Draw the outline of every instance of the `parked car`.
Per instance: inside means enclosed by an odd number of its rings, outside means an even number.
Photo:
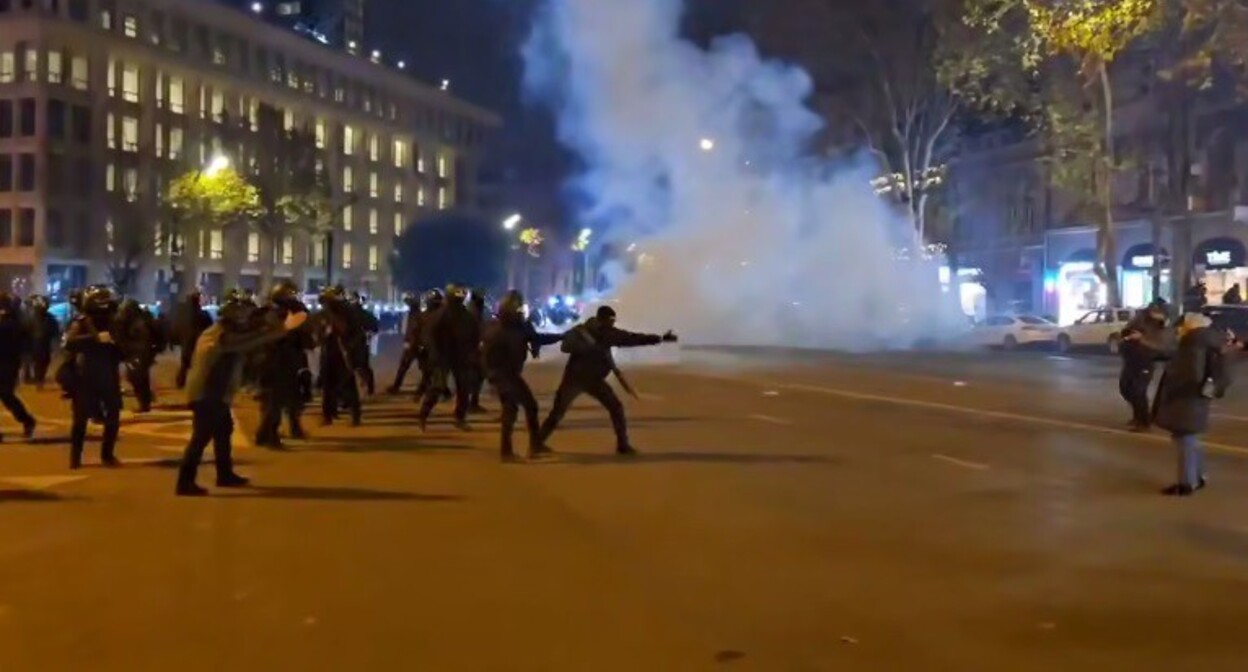
[[[1089,311],[1073,324],[1064,328],[1057,338],[1058,351],[1065,352],[1078,348],[1104,348],[1111,354],[1118,354],[1121,344],[1121,333],[1133,317],[1134,311],[1130,309],[1118,308],[1105,308]]]
[[[972,341],[981,346],[998,347],[1009,350],[1028,345],[1054,345],[1062,331],[1058,325],[1046,319],[1033,315],[994,315],[985,319],[972,330],[971,335]]]

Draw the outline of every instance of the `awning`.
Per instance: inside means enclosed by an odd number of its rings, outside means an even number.
[[[1207,240],[1199,244],[1195,249],[1193,256],[1193,264],[1213,270],[1245,267],[1248,256],[1244,243],[1237,239],[1226,237],[1220,237]]]
[[[1124,254],[1121,264],[1122,270],[1148,270],[1153,268],[1156,258],[1160,256],[1162,267],[1168,266],[1170,259],[1169,251],[1162,247],[1159,255],[1154,254],[1154,246],[1150,243],[1144,243],[1129,247]]]

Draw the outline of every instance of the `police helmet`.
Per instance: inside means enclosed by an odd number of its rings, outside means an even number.
[[[524,305],[524,298],[521,292],[513,289],[506,293],[499,303],[497,308],[499,316],[510,315],[522,316]]]
[[[234,289],[227,293],[220,306],[219,319],[224,327],[234,330],[241,330],[248,327],[256,308],[255,302],[245,291]]]
[[[327,287],[323,288],[319,296],[319,300],[322,305],[329,305],[338,304],[345,301],[345,292],[339,284],[338,286]]]
[[[32,309],[39,311],[48,311],[50,304],[48,299],[46,296],[38,295],[32,295],[28,300]]]
[[[452,284],[447,286],[446,291],[446,298],[449,303],[461,305],[465,303],[468,295],[468,291],[465,287],[458,285]]]
[[[402,299],[405,305],[407,305],[410,309],[414,309],[418,308],[421,302],[421,298],[416,294],[412,292],[405,292]]]
[[[295,283],[289,280],[283,280],[274,285],[269,294],[269,299],[271,303],[279,305],[290,304],[299,301],[299,293],[298,288]]]
[[[81,311],[83,307],[83,300],[85,292],[82,288],[78,288],[71,290],[68,294],[68,301],[72,308],[77,311]]]
[[[424,295],[424,301],[426,310],[434,310],[442,306],[445,301],[445,297],[442,291],[438,289],[431,289]]]
[[[100,314],[116,312],[117,300],[111,288],[103,285],[93,285],[84,291],[81,298],[82,310],[87,313]]]

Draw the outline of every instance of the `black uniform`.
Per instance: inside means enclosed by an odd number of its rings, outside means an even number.
[[[469,371],[471,378],[471,383],[469,397],[469,411],[475,413],[486,413],[480,402],[481,393],[487,378],[486,369],[479,348],[472,358],[469,365]],[[474,290],[469,306],[469,311],[477,322],[477,331],[482,332],[487,321],[486,300],[484,293],[479,290]]]
[[[1157,362],[1169,357],[1175,346],[1174,337],[1166,327],[1164,313],[1158,310],[1141,310],[1122,332],[1123,341],[1120,350],[1122,360],[1119,385],[1121,397],[1132,407],[1131,427],[1140,430],[1148,428],[1152,422],[1148,394]]]
[[[357,299],[351,303],[353,315],[353,321],[358,329],[353,335],[350,344],[350,355],[358,374],[363,381],[370,396],[375,394],[375,374],[371,364],[370,342],[372,337],[379,333],[380,325],[376,316],[366,308],[361,299]]]
[[[559,334],[541,334],[516,311],[500,312],[498,319],[487,324],[482,339],[482,359],[487,376],[497,393],[502,405],[501,455],[505,459],[513,457],[512,436],[519,410],[523,408],[529,433],[530,455],[534,456],[543,452],[539,422],[537,401],[522,374],[524,365],[529,355],[538,356],[541,346],[559,342],[564,337]]]
[[[301,387],[301,371],[306,369],[307,353],[313,346],[312,334],[305,327],[287,333],[279,340],[265,347],[259,364],[258,381],[261,392],[261,419],[256,438],[256,445],[281,447],[279,431],[283,414],[288,419],[291,438],[301,439],[305,436],[301,423],[304,399]],[[308,312],[300,302],[279,302],[270,304],[265,311],[261,331],[269,331],[282,324],[291,313]]]
[[[463,292],[448,291],[447,303],[429,316],[425,345],[428,351],[430,372],[430,382],[424,396],[420,411],[420,420],[422,428],[452,377],[455,382],[455,405],[454,416],[459,427],[465,430],[472,382],[471,367],[480,347],[480,324],[464,304],[466,297]]]
[[[576,327],[565,335],[562,350],[570,355],[550,413],[542,426],[540,439],[544,445],[580,393],[588,394],[600,403],[609,413],[617,441],[617,452],[625,455],[635,452],[629,443],[623,405],[606,379],[616,369],[611,348],[650,346],[677,340],[673,334],[659,335],[628,332],[614,327],[615,312],[608,308],[600,309],[597,316]]]
[[[409,369],[419,358],[421,350],[421,313],[419,300],[410,296],[405,298],[408,310],[404,332],[404,347],[402,357],[393,383],[387,391],[391,394],[399,394]]]
[[[199,294],[192,294],[187,301],[178,307],[173,320],[173,335],[180,349],[180,365],[176,379],[177,389],[184,389],[186,382],[186,378],[190,368],[197,340],[204,330],[212,325],[212,316],[201,307]]]
[[[16,393],[23,355],[28,351],[30,342],[29,334],[20,314],[20,306],[17,300],[6,294],[0,294],[0,401],[23,427],[27,438],[33,435],[36,423]]]
[[[355,313],[346,302],[335,297],[324,297],[322,301],[322,310],[318,315],[318,331],[320,350],[320,377],[322,389],[322,410],[323,422],[328,425],[336,418],[340,407],[345,406],[351,413],[353,425],[359,425],[362,419],[360,392],[356,374],[359,365],[351,356],[359,351],[353,346],[357,340],[363,338],[363,333],[353,318]]]
[[[40,390],[46,381],[47,374],[56,345],[61,337],[61,328],[56,319],[49,313],[46,300],[39,299],[33,302],[28,317],[29,352],[26,359],[27,365],[25,376],[27,383],[35,384]]]
[[[133,300],[128,300],[123,305],[117,316],[115,325],[112,331],[123,354],[127,377],[136,397],[140,412],[150,411],[155,399],[151,379],[151,371],[158,353],[164,349],[163,339],[152,315]]]
[[[69,383],[71,391],[73,422],[71,429],[71,469],[80,468],[85,445],[87,425],[92,416],[101,419],[104,429],[101,458],[105,466],[116,466],[115,447],[119,431],[122,402],[119,371],[123,358],[123,352],[114,341],[110,330],[114,309],[106,298],[96,298],[89,293],[84,300],[84,314],[77,317],[67,330],[63,348],[72,359]],[[93,290],[100,293],[108,290]]]

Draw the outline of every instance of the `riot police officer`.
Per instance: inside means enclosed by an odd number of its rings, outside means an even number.
[[[462,430],[470,429],[467,422],[471,385],[471,367],[480,347],[480,326],[466,306],[468,291],[462,287],[451,284],[446,291],[446,303],[437,311],[431,314],[428,335],[425,345],[428,351],[431,380],[420,409],[419,421],[422,429],[451,377],[455,382],[455,406],[454,415],[457,427]]]
[[[199,290],[193,290],[182,305],[178,306],[173,321],[173,336],[180,349],[180,365],[176,379],[178,389],[184,388],[189,370],[196,342],[202,332],[212,325],[212,316],[202,307],[202,296]]]
[[[122,405],[119,369],[123,355],[111,332],[118,304],[109,288],[96,285],[85,290],[81,299],[81,314],[71,323],[64,340],[64,349],[71,358],[69,382],[73,415],[71,431],[70,469],[77,469],[81,467],[88,423],[94,416],[103,423],[103,441],[101,447],[101,458],[103,465],[111,467],[121,466],[115,455],[115,448],[120,426],[120,413]]]
[[[412,293],[405,293],[403,300],[408,309],[404,333],[403,354],[393,383],[387,390],[388,394],[394,395],[400,392],[403,382],[411,366],[417,359],[420,348],[420,335],[421,313],[420,298]]]
[[[197,343],[186,388],[188,402],[193,413],[192,434],[185,451],[178,475],[176,493],[180,496],[203,496],[208,492],[196,484],[196,476],[208,443],[213,443],[218,487],[227,488],[247,487],[250,481],[234,472],[232,458],[232,435],[234,426],[231,405],[241,383],[243,360],[246,354],[281,339],[288,333],[302,326],[307,317],[306,313],[291,313],[281,324],[269,323],[257,331],[253,317],[256,308],[253,300],[241,291],[231,291],[222,304],[219,322],[203,332]]]
[[[353,315],[353,320],[359,328],[358,334],[351,341],[351,356],[370,396],[375,395],[375,375],[371,362],[370,341],[380,332],[380,324],[378,318],[367,308],[367,298],[357,292],[352,292],[350,302]]]
[[[487,412],[480,402],[480,398],[486,379],[486,373],[479,349],[474,351],[469,364],[470,385],[469,396],[469,412],[480,414]],[[478,333],[481,333],[488,319],[487,308],[487,297],[485,291],[479,288],[472,290],[469,305],[469,311],[477,322]]]
[[[27,361],[29,365],[26,381],[35,384],[40,390],[44,385],[55,347],[61,336],[61,328],[55,317],[50,313],[48,298],[37,295],[29,298],[30,311],[28,316],[29,322],[30,349]]]
[[[282,447],[279,431],[283,414],[288,418],[291,438],[302,439],[306,437],[300,421],[304,402],[301,390],[300,373],[306,370],[307,352],[313,347],[312,334],[306,329],[302,328],[287,333],[278,340],[262,348],[258,364],[258,382],[261,392],[261,418],[256,438],[256,445],[277,448]],[[263,332],[285,323],[290,314],[308,314],[307,308],[299,298],[297,287],[289,280],[276,285],[270,293],[269,302],[262,310],[262,319],[256,321]]]
[[[362,411],[357,373],[358,365],[353,358],[353,353],[358,356],[359,351],[355,344],[363,337],[363,331],[356,323],[356,313],[349,304],[341,287],[332,287],[324,290],[320,295],[321,311],[318,315],[317,331],[320,348],[320,377],[322,389],[322,423],[329,426],[337,416],[340,407],[345,406],[351,413],[353,426],[358,426],[362,420]]]
[[[151,379],[151,370],[157,355],[164,347],[161,337],[152,315],[133,298],[123,301],[116,317],[116,322],[112,331],[118,345],[123,353],[127,377],[135,395],[139,413],[145,413],[150,411],[155,400]]]
[[[433,368],[430,364],[428,343],[432,336],[433,317],[445,306],[445,295],[441,289],[430,289],[425,295],[424,306],[416,336],[418,342],[417,349],[417,362],[421,375],[414,398],[421,403],[432,384]],[[449,390],[443,386],[438,392],[439,396],[445,399],[450,397]]]
[[[0,401],[23,427],[24,436],[28,439],[32,437],[37,423],[15,392],[23,358],[29,347],[29,334],[21,316],[19,300],[7,292],[0,292]]]
[[[537,402],[522,374],[524,365],[529,356],[538,357],[542,346],[559,342],[564,337],[559,334],[540,334],[523,315],[524,299],[518,291],[511,290],[499,304],[497,318],[486,325],[482,338],[482,358],[485,371],[502,404],[502,430],[500,448],[501,458],[506,461],[516,458],[511,441],[519,410],[523,408],[529,435],[529,457],[536,457],[547,451],[541,441]]]

